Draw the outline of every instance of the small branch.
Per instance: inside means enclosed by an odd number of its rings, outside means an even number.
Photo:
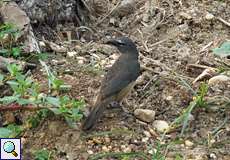
[[[107,13],[101,20],[100,19],[98,23],[96,23],[96,27],[97,26],[101,23],[115,11],[113,10],[116,10],[120,4],[121,2],[121,0],[116,4],[117,5],[113,8],[112,9],[109,13]]]
[[[41,109],[50,109],[47,107],[41,106],[29,104],[27,105],[21,105],[17,103],[11,103],[13,104],[5,105],[0,105],[0,112],[10,111],[23,110],[28,110],[33,111]],[[51,108],[53,108],[52,106]]]
[[[230,22],[228,22],[220,17],[217,17],[217,21],[218,20],[229,27],[230,27]]]

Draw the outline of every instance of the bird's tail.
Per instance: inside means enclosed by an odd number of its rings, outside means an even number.
[[[97,122],[101,117],[102,116],[104,111],[105,111],[106,107],[109,104],[107,103],[101,103],[99,104],[98,104],[94,107],[93,108],[89,115],[84,122],[82,126],[82,129],[85,131],[89,130],[93,128]]]

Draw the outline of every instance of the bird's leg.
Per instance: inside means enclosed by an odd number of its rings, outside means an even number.
[[[125,98],[123,101],[122,100],[120,105],[122,109],[125,113],[130,114],[130,113],[127,109],[129,106],[130,108],[130,105],[127,99]]]

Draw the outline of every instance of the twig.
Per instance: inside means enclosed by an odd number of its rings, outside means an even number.
[[[147,87],[153,80],[157,78],[157,75],[154,75],[146,84],[141,90],[144,91]]]
[[[0,112],[9,111],[24,110],[28,110],[32,111],[42,109],[48,109],[48,107],[40,106],[36,105],[36,106],[31,104],[25,105],[21,105],[17,103],[11,103],[13,104],[5,105],[0,105]],[[54,108],[56,107],[52,107],[50,108]]]
[[[145,41],[144,39],[143,32],[141,30],[137,29],[138,32],[140,33],[141,39],[142,44],[147,52],[149,52],[149,49],[147,45],[148,40]]]
[[[98,21],[100,22],[96,23],[96,27],[97,26],[101,23],[114,12],[115,9],[117,9],[121,2],[121,0],[116,4],[117,5],[113,7],[115,8],[111,8],[113,9],[108,13],[100,20]]]
[[[203,65],[197,64],[189,64],[185,67],[188,69],[189,68],[194,68],[207,69],[215,70],[216,68],[211,67]]]
[[[200,53],[202,53],[203,52],[213,44],[213,41],[210,42],[202,48],[199,52]]]
[[[220,17],[217,17],[217,21],[218,20],[229,27],[230,27],[230,23]]]
[[[163,63],[160,62],[160,61],[152,59],[153,58],[149,58],[142,55],[140,55],[141,58],[146,59],[152,62],[156,65],[159,66],[164,69],[168,71],[172,71],[172,69],[167,66]]]

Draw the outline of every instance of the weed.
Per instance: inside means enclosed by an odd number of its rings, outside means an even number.
[[[191,101],[188,107],[183,111],[182,115],[181,115],[172,122],[170,126],[172,126],[169,129],[175,128],[179,126],[182,122],[183,126],[182,124],[181,136],[182,136],[188,124],[189,117],[191,114],[191,113],[195,107],[205,107],[206,105],[206,100],[205,102],[204,98],[207,93],[208,89],[208,85],[204,83],[201,83],[201,85],[197,93],[196,92],[194,99],[193,97],[193,101]],[[167,130],[165,133],[168,132]]]
[[[11,138],[19,136],[23,130],[22,126],[20,126],[13,124],[11,124],[6,127],[4,127],[0,128],[0,137],[3,138]]]
[[[38,108],[40,107],[38,106],[46,106],[40,108],[45,109],[40,111],[35,118],[29,119],[30,124],[33,128],[39,124],[39,121],[46,117],[48,114],[48,110],[52,111],[55,114],[63,116],[69,125],[73,126],[75,121],[79,121],[82,117],[82,109],[84,105],[84,101],[82,100],[71,99],[67,96],[59,97],[52,97],[43,93],[40,92],[40,85],[36,82],[33,81],[32,78],[22,74],[20,66],[19,66],[15,64],[9,64],[7,67],[10,73],[9,77],[1,75],[0,77],[0,81],[1,83],[5,83],[9,85],[13,91],[13,95],[11,96],[7,96],[0,98],[0,103],[3,104],[7,105],[12,103],[16,103],[23,106],[24,105],[29,105],[29,104],[33,105]]]
[[[50,160],[51,158],[51,156],[52,152],[47,150],[48,149],[42,149],[34,152],[35,160]]]
[[[17,29],[16,29],[14,25],[7,23],[0,25],[0,42],[1,44],[0,55],[6,57],[12,57],[16,58],[20,56],[21,54],[21,47],[16,44],[13,45],[13,44],[19,35],[20,34]]]
[[[151,160],[165,160],[165,156],[163,155],[162,155],[161,151],[163,146],[159,143],[161,142],[157,142],[156,147],[156,151],[153,153],[152,158]]]
[[[64,84],[64,81],[63,81],[59,79],[54,75],[46,64],[41,59],[40,61],[41,65],[45,68],[48,78],[48,84],[50,91],[53,90],[61,91],[62,90],[67,90],[71,88],[71,86],[69,85]]]

